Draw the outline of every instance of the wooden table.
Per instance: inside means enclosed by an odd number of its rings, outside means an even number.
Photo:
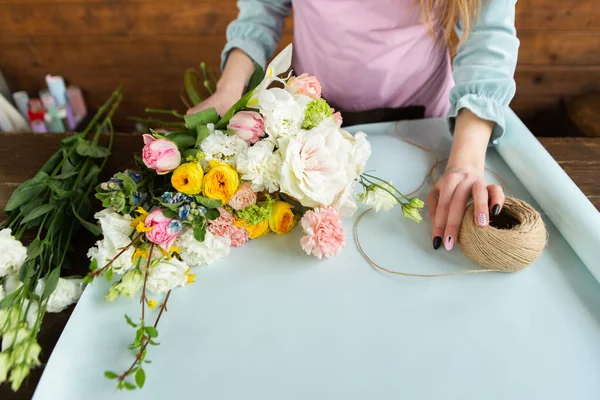
[[[0,209],[4,207],[14,189],[23,182],[33,176],[51,154],[56,150],[63,135],[12,134],[0,133]],[[540,138],[540,141],[581,189],[599,211],[600,208],[600,139],[576,138]],[[132,165],[133,154],[139,154],[141,147],[141,139],[139,135],[125,134],[117,134],[115,142],[116,151],[108,162],[103,179]],[[42,363],[47,360],[71,314],[73,306],[61,313],[47,315],[38,339],[42,348]],[[28,399],[32,396],[38,381],[43,371],[43,366],[32,371],[18,393],[13,393],[7,385],[0,386],[0,396],[3,400],[14,399]],[[87,235],[78,239],[74,245],[78,250],[73,261],[74,269],[71,274],[85,274],[88,265],[85,254],[95,240]],[[2,214],[0,220],[6,217]]]

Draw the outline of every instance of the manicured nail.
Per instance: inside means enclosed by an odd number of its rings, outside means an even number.
[[[445,245],[445,249],[448,251],[452,250],[452,249],[454,246],[454,239],[451,237],[447,237],[447,238],[444,245]]]
[[[438,236],[435,236],[433,240],[433,246],[434,250],[436,250],[440,247],[442,242],[442,238]]]
[[[493,206],[492,210],[492,214],[495,216],[499,215],[500,211],[500,206],[501,205],[497,204]]]
[[[488,219],[486,214],[484,213],[482,213],[478,215],[477,219],[477,223],[481,226],[486,226],[488,223]]]

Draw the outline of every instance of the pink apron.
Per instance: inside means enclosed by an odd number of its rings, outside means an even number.
[[[449,109],[449,92],[453,85],[451,65],[447,46],[439,42],[430,32],[429,27],[421,22],[419,6],[413,5],[413,0],[293,0],[294,18],[294,68],[297,74],[306,73],[317,76],[322,84],[324,98],[336,109],[353,112],[383,108],[395,108],[411,106],[425,106],[425,117],[444,117]]]

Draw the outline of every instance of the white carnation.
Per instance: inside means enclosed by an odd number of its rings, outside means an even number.
[[[266,133],[275,140],[288,139],[295,136],[301,129],[304,118],[304,106],[292,95],[283,89],[277,88],[272,88],[259,93],[258,98],[260,112],[263,116],[264,120]]]
[[[23,265],[27,257],[27,250],[20,241],[16,240],[12,233],[10,228],[0,230],[0,277],[1,277],[18,272],[19,268]]]
[[[128,216],[123,216],[115,212],[109,208],[95,214],[95,218],[99,221],[104,238],[97,242],[95,247],[91,248],[88,252],[87,256],[91,259],[96,260],[99,268],[103,267],[115,257],[120,251],[131,243],[130,236],[134,229],[131,225],[132,218]],[[122,274],[133,267],[131,260],[135,250],[132,246],[116,260],[111,267],[115,273]]]
[[[176,287],[185,285],[188,280],[187,271],[189,267],[187,264],[174,258],[170,259],[162,258],[157,264],[150,267],[146,285],[147,289],[156,294],[163,294]]]
[[[193,230],[189,229],[178,237],[175,246],[181,249],[180,256],[184,262],[193,267],[211,264],[220,259],[230,255],[231,240],[227,237],[223,237],[217,236],[207,231],[203,242],[197,241],[194,237]]]
[[[201,148],[205,156],[206,161],[214,160],[226,163],[235,166],[238,155],[245,151],[248,148],[249,144],[237,135],[228,135],[218,130],[214,130],[209,136],[202,141]]]
[[[51,294],[48,299],[46,311],[56,313],[61,312],[69,306],[77,302],[81,296],[83,292],[84,285],[82,279],[60,278],[55,289]],[[38,296],[42,296],[45,286],[45,281],[42,277],[36,286],[35,292]]]
[[[245,152],[239,155],[237,163],[237,170],[241,175],[242,180],[251,182],[252,190],[256,192],[260,192],[266,190],[270,193],[277,192],[279,188],[282,160],[279,152],[274,152],[275,145],[271,141],[263,140],[251,147]]]
[[[379,184],[383,187],[389,191],[387,191],[379,187],[374,186],[366,190],[367,191],[359,196],[360,201],[367,205],[372,207],[377,212],[382,210],[387,211],[391,210],[397,203],[397,199],[388,192],[395,192],[390,182],[389,184],[385,183]]]

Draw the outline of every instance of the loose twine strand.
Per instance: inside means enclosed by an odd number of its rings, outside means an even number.
[[[410,277],[430,278],[489,272],[517,272],[534,261],[539,255],[545,246],[546,240],[546,230],[539,213],[526,203],[519,200],[507,198],[504,207],[514,219],[518,223],[514,230],[488,227],[493,229],[480,240],[471,240],[475,236],[475,224],[472,217],[472,203],[466,212],[461,229],[461,235],[463,239],[468,236],[470,240],[463,240],[461,246],[467,257],[477,260],[485,269],[471,269],[448,273],[432,274],[421,274],[396,271],[380,266],[370,257],[366,253],[360,241],[358,230],[360,222],[365,215],[371,212],[372,208],[365,211],[358,216],[353,229],[355,242],[360,253],[367,262],[374,268],[385,273]],[[441,161],[434,151],[403,137],[398,131],[398,121],[395,125],[396,136],[401,140],[434,156],[435,161],[419,187],[405,195],[410,197],[417,193],[429,182],[434,180],[435,171],[438,166],[448,161],[447,159]],[[522,240],[523,233],[532,233],[537,234],[537,240],[532,241],[531,246],[523,248],[518,251],[514,250],[514,240]],[[498,235],[499,249],[493,249],[485,243],[493,235]],[[486,168],[500,183],[502,187],[506,190],[508,186],[505,180],[493,170]],[[514,258],[506,257],[503,262],[500,252],[513,247]],[[518,211],[524,211],[526,215],[522,215]],[[539,239],[543,235],[543,243]],[[510,208],[517,208],[516,212]]]

